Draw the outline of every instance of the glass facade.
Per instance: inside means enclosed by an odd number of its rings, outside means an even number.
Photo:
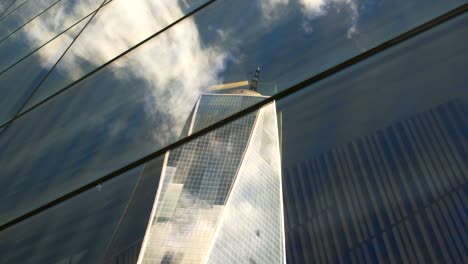
[[[468,65],[468,1],[404,0],[182,0],[178,1],[122,0],[0,0],[0,241],[0,263],[403,263],[466,263],[468,259],[468,186],[468,97],[466,69]]]
[[[276,122],[276,111],[274,104],[252,113],[167,153],[162,171],[161,182],[138,263],[170,263],[175,262],[198,263],[203,262],[214,263],[256,260],[264,263],[283,263],[283,218],[280,177],[278,132]],[[257,95],[243,95],[205,94],[198,99],[193,115],[186,121],[189,126],[189,134],[212,117],[204,114],[216,111],[216,100],[224,109],[238,107],[237,102],[257,99]],[[240,225],[237,221],[244,221]]]

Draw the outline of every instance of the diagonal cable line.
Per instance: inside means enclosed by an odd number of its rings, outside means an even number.
[[[94,14],[99,8],[97,8],[87,15],[74,23],[59,33],[54,37],[49,40],[30,52],[3,70],[0,71],[0,75],[4,73],[22,61],[36,52],[51,42],[56,39],[81,22],[86,19],[90,16]],[[105,5],[104,6],[108,4],[114,0],[110,0],[109,2],[105,3]],[[2,124],[0,127],[2,127],[6,124]]]
[[[104,5],[106,1],[107,0],[103,0],[101,4],[97,10],[92,13],[92,15],[83,27],[78,33],[68,46],[66,49],[55,63],[49,70],[45,76],[43,77],[39,83],[28,97],[22,104],[14,116],[17,116],[27,104],[29,101],[34,95],[43,83],[55,68],[68,51],[70,49],[81,34],[86,28],[93,19],[95,16]],[[8,125],[12,123],[8,123],[3,131],[0,132],[0,137],[7,131],[10,126]]]
[[[31,0],[27,0],[23,2],[7,14],[4,16],[0,18],[0,22],[10,15],[11,14],[17,10],[22,6],[26,4],[26,3],[30,1]]]
[[[53,4],[45,9],[35,16],[26,22],[21,26],[12,32],[8,34],[8,35],[1,39],[0,38],[0,43],[2,42],[9,37],[21,29],[41,15],[53,7],[61,1],[63,0],[58,0]]]
[[[6,11],[3,11],[0,15],[0,17],[4,17],[3,16],[9,9],[17,0],[13,0],[15,1],[12,1],[9,5],[5,10]]]
[[[63,88],[42,100],[37,103],[26,110],[16,115],[9,120],[3,123],[0,127],[1,128],[6,126],[15,120],[31,111],[50,100],[54,97],[60,94],[69,89],[73,86],[94,74],[120,58],[124,56],[159,35],[172,27],[180,22],[196,13],[217,0],[210,0],[178,19],[158,31],[135,45],[118,55],[112,59],[79,78],[75,81],[67,85]]]
[[[163,154],[167,151],[173,149],[210,132],[254,111],[271,102],[281,99],[306,88],[313,84],[323,80],[361,62],[417,36],[465,13],[468,11],[468,4],[464,4],[446,13],[408,31],[398,36],[380,44],[360,54],[330,68],[281,92],[243,110],[176,142],[154,152],[127,165],[64,195],[12,220],[0,226],[0,231],[4,230],[57,205],[82,193],[121,175],[121,174],[139,166]]]

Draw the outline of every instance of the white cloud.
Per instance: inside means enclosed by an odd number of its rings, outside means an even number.
[[[37,47],[41,45],[46,41],[55,37],[60,32],[80,19],[88,14],[97,1],[93,0],[82,0],[79,5],[77,4],[58,4],[51,10],[55,12],[47,12],[43,15],[38,17],[28,24],[20,33],[24,34],[27,40],[32,47]],[[44,67],[49,67],[53,65],[62,51],[69,45],[78,31],[84,24],[87,21],[83,21],[78,25],[63,34],[55,41],[50,44],[57,47],[57,50],[45,47],[38,51],[43,59],[41,62]]]
[[[326,2],[328,1],[326,0],[299,0],[299,1],[303,7],[304,14],[305,13],[309,15],[317,15],[322,13]]]
[[[358,12],[357,5],[355,0],[299,0],[302,6],[302,11],[307,18],[312,19],[328,14],[330,8],[346,8],[348,12],[346,12],[350,19],[351,20],[347,34],[347,38],[351,38],[353,34],[357,33],[357,28]]]
[[[179,133],[200,92],[212,85],[221,82],[218,78],[219,73],[224,69],[224,60],[228,57],[227,53],[217,48],[202,45],[197,26],[192,18],[187,18],[178,24],[108,66],[113,70],[117,79],[127,80],[133,78],[139,80],[139,85],[144,84],[148,92],[145,107],[149,114],[162,116],[165,121],[156,128],[154,132],[155,140],[162,144],[167,144],[169,140]],[[94,68],[103,64],[145,39],[184,15],[182,8],[186,7],[188,0],[181,8],[174,0],[153,1],[149,0],[129,1],[120,1],[116,0],[104,7],[100,11],[67,53],[56,69],[68,76],[70,80],[75,80]],[[57,25],[67,24],[77,20],[78,15],[83,15],[81,6],[88,4],[93,0],[78,1],[77,3],[53,17],[38,17],[35,27],[27,33],[27,39],[33,43],[57,33]],[[50,66],[51,54],[44,49],[38,50],[42,56],[44,65]]]
[[[347,38],[351,38],[357,31],[358,10],[357,7],[356,0],[297,0],[300,6],[302,14],[304,15],[304,20],[303,27],[304,31],[308,33],[313,32],[313,25],[311,21],[327,14],[331,8],[338,8],[336,9],[346,8],[348,12],[344,12],[351,20],[347,34]],[[280,10],[290,3],[289,0],[262,0],[260,6],[264,20],[268,23],[272,23],[272,21],[277,20],[283,14]]]
[[[285,6],[289,4],[289,0],[262,0],[258,3],[260,3],[260,7],[262,11],[263,17],[268,21],[266,22],[270,22],[276,18],[280,13],[280,9]]]
[[[164,122],[160,124],[155,132],[155,139],[163,145],[179,131],[200,92],[213,84],[221,83],[220,74],[224,69],[226,59],[234,60],[227,51],[218,46],[209,46],[202,44],[198,28],[193,19],[190,17],[108,66],[114,70],[116,78],[124,79],[135,78],[142,80],[149,92],[145,101],[147,110],[150,115],[164,115]],[[120,1],[116,0],[103,7],[59,64],[56,70],[69,75],[69,81],[77,79],[94,68],[103,64],[182,16],[190,1],[181,2],[182,6],[171,0],[152,1],[148,0],[128,1]],[[87,14],[91,6],[96,5],[94,0],[83,0],[67,6],[67,8],[51,16],[39,16],[26,32],[28,41],[35,43],[57,33],[57,26],[68,24]],[[307,33],[314,32],[314,19],[327,14],[331,8],[346,8],[344,15],[351,16],[348,32],[348,38],[357,32],[358,9],[355,0],[297,0],[304,18],[303,27]],[[270,20],[285,14],[281,8],[297,3],[292,0],[261,0],[260,5],[265,20]],[[42,56],[44,65],[50,67],[56,57],[49,52],[53,49],[42,49],[38,51]],[[216,30],[221,42],[230,36],[229,31]],[[69,42],[73,38],[68,32],[64,37]],[[235,49],[235,45],[231,43],[231,51]]]
[[[182,260],[190,259],[194,262],[201,262],[208,249],[219,218],[224,207],[223,205],[213,205],[212,201],[205,201],[199,197],[191,194],[188,190],[183,190],[180,196],[172,202],[165,205],[159,201],[157,205],[157,212],[170,209],[175,209],[170,217],[166,216],[164,221],[161,213],[155,215],[153,219],[149,219],[152,223],[149,235],[146,239],[145,247],[140,254],[144,253],[142,261],[149,260],[160,263],[164,256],[175,254],[173,257],[178,257]]]
[[[129,74],[129,69],[135,69],[130,73],[145,81],[150,92],[148,109],[153,115],[164,113],[170,118],[171,126],[164,137],[169,137],[179,132],[184,123],[198,96],[211,85],[222,82],[218,77],[219,73],[224,69],[224,61],[227,56],[225,52],[213,47],[202,47],[197,27],[191,19],[187,19],[182,23],[156,38],[149,44],[135,51],[132,55],[117,61],[114,66],[118,76],[125,76]],[[157,139],[163,142],[169,138],[161,138],[162,134],[155,134]]]

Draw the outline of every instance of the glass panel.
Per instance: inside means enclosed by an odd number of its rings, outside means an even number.
[[[197,263],[201,263],[208,251],[221,214],[226,204],[227,197],[233,183],[257,115],[256,112],[225,126],[214,132],[203,136],[173,150],[166,154],[166,163],[162,172],[163,182],[154,206],[152,216],[149,220],[148,233],[143,244],[142,263],[165,263],[164,259],[174,255],[178,262],[186,262],[191,260]],[[195,122],[203,120],[204,116],[195,115]]]
[[[73,2],[67,1],[61,2],[31,22],[14,34],[0,42],[0,71],[2,71],[42,45],[55,37],[60,33],[73,25],[92,11],[97,8],[102,1],[100,0],[88,0],[86,1]]]
[[[114,67],[124,68],[128,76],[137,76],[160,89],[168,88],[169,84],[161,84],[159,75],[172,76],[182,79],[186,78],[181,71],[189,67],[191,72],[203,71],[202,77],[210,74],[228,82],[251,79],[258,66],[261,70],[258,90],[263,94],[270,95],[297,83],[364,51],[388,39],[412,28],[465,2],[464,0],[443,1],[435,0],[382,0],[377,2],[364,0],[301,0],[297,1],[281,0],[249,0],[227,1],[219,0],[192,17],[180,23],[171,29],[170,38],[155,50],[146,47],[148,52],[136,62],[122,59],[114,63]],[[92,34],[82,40],[81,47],[86,47],[84,51],[77,50],[51,75],[28,105],[29,107],[56,92],[101,64],[94,61],[105,61],[113,56],[105,57],[112,52],[114,46],[125,48],[129,39],[140,38],[139,32],[144,30],[133,30],[132,26],[127,27],[133,33],[120,35],[120,29],[124,25],[140,25],[139,20],[147,20],[147,15],[127,17],[122,15],[109,21],[119,21],[115,25],[106,20],[106,27],[98,27],[97,32],[102,32],[102,28],[112,28],[111,34]],[[112,43],[112,45],[96,44],[96,38],[101,43]],[[184,5],[179,1],[180,7],[173,10],[182,9]],[[156,73],[151,69],[162,69]],[[86,69],[81,73],[77,74],[82,68]],[[167,38],[161,35],[157,38]]]
[[[12,5],[8,8],[1,17],[2,20],[7,16],[14,12],[21,6],[28,2],[30,0],[15,0]]]
[[[43,47],[39,50],[18,63],[6,71],[0,74],[0,124],[3,124],[11,119],[20,109],[46,75],[50,69],[57,61],[76,36],[88,21],[84,20]]]
[[[0,5],[0,17],[2,17],[6,14],[8,13],[8,9],[9,11],[12,5],[13,5],[16,0],[7,0],[3,2]]]
[[[144,238],[154,201],[158,187],[162,169],[164,162],[164,155],[147,162],[143,165],[141,175],[138,180],[137,184],[134,189],[131,200],[127,206],[107,248],[101,263],[136,263]],[[125,175],[121,175],[120,177],[125,177]]]
[[[123,174],[112,180],[98,186],[28,219],[0,232],[0,245],[1,263],[55,263],[59,264],[72,263],[100,263],[105,252],[120,224],[122,217],[129,205],[135,191],[135,185],[140,178],[141,166]]]
[[[468,97],[466,69],[468,65],[468,51],[465,41],[468,34],[468,15],[464,15],[359,64],[295,94],[278,101],[278,110],[282,116],[282,160],[284,176],[283,181],[285,201],[287,257],[288,263],[333,263],[436,262],[440,263],[461,262],[466,258],[466,242],[468,237],[463,223],[468,206],[466,197],[468,174]]]
[[[260,110],[241,164],[238,170],[235,182],[231,190],[217,230],[212,247],[207,258],[207,263],[285,263],[283,213],[282,199],[280,154],[276,107],[273,102]]]
[[[86,16],[99,7],[103,0],[62,0],[26,25],[25,24],[25,29],[22,29],[24,39],[31,43],[44,42],[54,37],[59,33],[65,30],[81,19]],[[22,26],[31,18],[35,15],[39,14],[36,9],[35,5],[31,6],[31,10],[26,10],[24,15],[18,9],[14,16],[8,16],[5,20],[0,22],[0,39],[2,41]],[[42,2],[40,1],[29,1],[32,2]],[[51,4],[48,0],[47,4]],[[30,14],[32,11],[34,15]]]
[[[172,150],[164,155],[45,211],[1,232],[0,237],[0,253],[5,263],[136,263],[138,256],[156,251],[151,242],[144,242],[145,235],[150,238],[147,228],[151,228],[153,234],[163,234],[167,246],[161,247],[163,255],[159,260],[166,260],[174,257],[195,261],[194,256],[204,254],[211,262],[221,259],[234,264],[237,258],[252,263],[283,263],[284,253],[279,142],[276,109],[273,103]],[[189,117],[186,121],[195,125],[212,117],[200,112]],[[247,242],[250,248],[240,253],[241,241]],[[232,95],[219,94],[220,101],[231,99]],[[231,241],[236,247],[226,248],[225,244]],[[202,246],[206,251],[197,252],[195,246]],[[237,220],[242,220],[242,226],[232,224]],[[199,101],[200,109],[206,103],[211,101]],[[140,252],[142,245],[146,245],[144,252]],[[153,205],[153,201],[161,201]]]
[[[215,122],[240,110],[239,108],[254,104],[265,98],[253,91],[243,89],[223,92],[231,94],[216,98],[210,94],[200,94],[196,90],[189,97],[178,91],[179,85],[174,83],[174,90],[159,94],[141,82],[128,81],[117,79],[113,68],[106,68],[80,83],[79,89],[70,89],[14,121],[0,138],[0,166],[4,166],[0,176],[0,183],[8,192],[0,193],[0,200],[9,201],[1,204],[0,222],[13,218],[65,192],[64,185],[71,190],[117,169],[173,142],[181,136],[189,135]],[[187,119],[194,112],[206,113],[203,120],[192,125]],[[17,197],[24,197],[26,193],[35,199],[29,200],[25,199],[20,201]],[[215,109],[219,116],[210,115],[210,109]],[[181,96],[177,98],[172,97],[172,92]],[[163,99],[167,104],[156,104]],[[187,129],[181,133],[184,124]]]
[[[161,182],[146,233],[138,263],[283,263],[283,230],[279,142],[277,120],[275,105],[271,104],[197,138],[166,153],[163,167],[161,171]],[[211,117],[202,112],[198,112],[186,121],[195,127]],[[232,95],[209,95],[223,99],[230,99]],[[202,100],[198,103],[201,109],[206,101]],[[212,111],[217,108],[211,105]]]
[[[15,11],[12,13],[5,14],[5,16],[0,19],[0,39],[2,40],[8,35],[22,26],[41,12],[59,1],[66,1],[64,0],[29,0]]]
[[[106,67],[17,120],[0,139],[0,147],[5,150],[0,155],[4,175],[16,174],[14,179],[5,176],[0,178],[1,183],[15,190],[9,200],[24,192],[33,193],[36,187],[28,182],[31,177],[40,178],[50,175],[63,180],[74,174],[75,186],[79,186],[90,179],[102,176],[172,142],[185,133],[182,129],[191,110],[196,111],[197,99],[202,91],[217,89],[226,94],[233,87],[250,87],[241,91],[254,94],[242,104],[233,104],[221,115],[209,121],[206,126],[263,99],[255,90],[265,94],[274,90],[276,84],[266,81],[259,69],[244,61],[257,57],[257,53],[267,51],[272,66],[284,69],[283,74],[276,69],[275,78],[287,73],[293,78],[282,78],[288,84],[303,68],[296,64],[288,71],[285,67],[291,66],[290,60],[306,61],[306,52],[316,52],[310,45],[304,45],[301,55],[275,56],[280,54],[294,52],[302,49],[290,47],[272,51],[266,47],[278,42],[268,41],[263,49],[260,44],[273,37],[284,44],[284,37],[262,35],[260,29],[265,30],[265,24],[253,22],[252,27],[239,23],[238,14],[233,22],[232,10],[251,10],[242,5],[251,5],[251,1],[238,1],[234,4],[228,1],[218,1],[193,16],[189,17],[149,42]],[[389,17],[402,16],[418,7],[418,16],[397,27],[392,27],[392,34],[427,19],[453,5],[446,6],[445,2],[439,2],[429,5],[426,0],[424,4],[407,4]],[[280,25],[296,16],[289,16],[278,22],[272,23],[280,28],[266,30],[270,33],[285,33]],[[252,5],[255,12],[245,18],[259,19],[260,5]],[[335,13],[330,11],[315,19],[330,19]],[[7,219],[17,214],[5,209],[3,217]],[[340,5],[334,3],[325,7],[336,11]],[[53,184],[49,184],[50,193],[57,192]],[[372,6],[373,10],[384,12],[380,6]],[[44,200],[39,197],[33,201],[41,204]],[[100,46],[90,43],[88,49]],[[21,206],[16,206],[15,211],[22,212]],[[74,73],[79,73],[79,69],[72,67]],[[234,33],[229,33],[228,26],[232,27]],[[251,28],[260,34],[245,30]],[[270,72],[266,80],[273,79]],[[301,35],[306,34],[300,26]],[[292,32],[288,26],[286,32]],[[34,206],[26,203],[25,207]],[[348,40],[342,43],[352,43]]]
[[[167,0],[163,1],[141,0],[134,1],[116,1],[112,3],[107,7],[100,10],[99,12],[73,46],[67,53],[64,58],[57,66],[42,86],[41,90],[28,105],[33,105],[68,84],[76,80],[119,55],[140,42],[172,23],[203,4],[207,0],[191,0],[179,1]]]

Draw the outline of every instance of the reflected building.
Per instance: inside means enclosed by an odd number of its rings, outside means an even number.
[[[315,156],[309,156],[300,162],[284,168],[286,219],[286,240],[288,247],[288,263],[466,263],[466,241],[458,238],[459,234],[466,234],[466,215],[462,205],[466,200],[468,130],[466,104],[461,100],[452,100],[347,142],[335,146]]]
[[[280,158],[278,129],[275,104],[272,103],[248,115],[166,153],[159,184],[148,226],[137,263],[285,263],[285,255]],[[223,91],[202,94],[197,101],[182,132],[182,138],[190,135],[212,123],[260,101],[266,99],[250,87],[246,89],[238,89],[248,81],[214,87]]]

